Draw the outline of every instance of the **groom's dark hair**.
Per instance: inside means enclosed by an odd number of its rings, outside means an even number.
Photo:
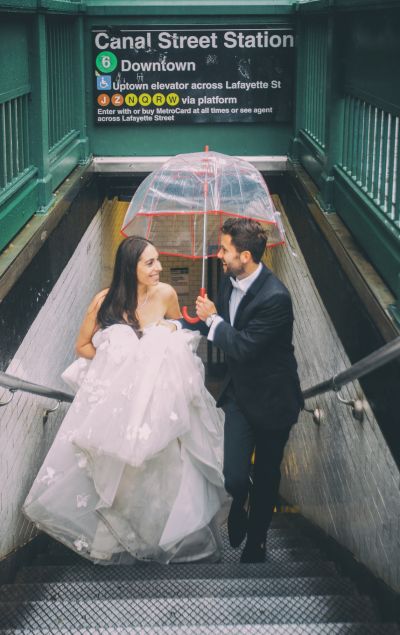
[[[143,252],[148,245],[153,243],[145,238],[138,236],[132,236],[123,240],[120,244],[116,253],[113,275],[110,287],[101,305],[97,315],[97,321],[101,329],[116,324],[129,324],[140,336],[140,326],[136,314],[138,302],[137,269],[138,263]]]
[[[230,236],[232,243],[238,252],[246,251],[250,252],[255,263],[259,263],[265,251],[267,243],[267,233],[260,223],[254,220],[245,218],[229,218],[224,223],[221,229],[222,233]]]

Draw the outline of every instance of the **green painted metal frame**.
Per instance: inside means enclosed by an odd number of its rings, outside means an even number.
[[[86,11],[88,15],[102,16],[102,15],[122,17],[135,15],[140,16],[149,16],[166,17],[170,15],[186,17],[191,16],[200,16],[221,15],[226,16],[239,15],[243,16],[262,15],[283,15],[292,14],[294,0],[249,0],[244,7],[243,0],[203,0],[203,2],[196,0],[138,0],[133,3],[129,0],[117,0],[111,4],[108,0],[86,0]]]
[[[190,126],[177,132],[173,126],[163,130],[162,143],[159,129],[124,130],[117,129],[101,130],[92,125],[92,105],[86,93],[87,88],[92,91],[88,78],[92,76],[90,33],[91,26],[107,20],[107,24],[135,23],[139,20],[141,24],[226,24],[227,18],[231,24],[260,23],[267,17],[273,25],[291,25],[294,0],[249,0],[244,9],[243,0],[115,0],[111,3],[100,0],[0,0],[0,16],[5,18],[18,15],[29,24],[29,56],[20,63],[29,69],[29,83],[12,91],[5,97],[16,98],[19,92],[29,97],[29,166],[0,192],[0,249],[2,249],[34,213],[46,213],[54,201],[54,191],[77,164],[87,161],[91,151],[101,155],[114,155],[117,147],[120,155],[145,154],[169,154],[201,148],[206,143],[228,153],[238,153],[238,148],[245,154],[264,153],[264,145],[269,144],[269,154],[286,154],[292,129],[290,125],[240,126],[233,136],[231,126]],[[57,75],[56,58],[60,59],[59,53],[53,51],[56,45],[49,37],[51,24],[62,24],[64,28],[69,21],[73,26],[75,42],[73,63],[74,125],[61,129],[55,122],[54,109],[59,109],[66,92],[64,83],[72,81],[63,63]]]
[[[76,14],[85,11],[86,7],[86,2],[83,0],[0,0],[0,10],[4,9],[15,12],[44,12],[48,11],[55,12],[72,13]]]
[[[298,56],[297,77],[302,80],[297,82],[296,132],[291,145],[291,157],[305,168],[319,188],[320,205],[325,212],[336,211],[345,222],[376,268],[398,299],[397,304],[400,309],[400,183],[399,126],[400,104],[389,100],[383,95],[362,90],[362,80],[346,83],[344,69],[348,63],[340,31],[343,20],[353,19],[370,21],[371,25],[375,24],[375,11],[385,8],[395,11],[400,20],[400,6],[398,1],[340,0],[315,0],[311,2],[301,2],[296,7],[296,26],[298,34]],[[313,37],[312,24],[324,24],[327,34],[325,51],[326,83],[323,102],[319,102],[315,119],[324,117],[323,143],[319,143],[309,126],[310,112],[305,110],[304,104],[317,87],[312,84],[317,76],[315,69],[306,78],[308,38]],[[390,122],[377,131],[371,116],[372,111]],[[368,72],[377,74],[377,68],[368,67]],[[316,56],[314,60],[315,67],[322,63]],[[375,86],[379,88],[381,77],[377,76]],[[360,78],[364,77],[359,66],[356,70]],[[350,114],[349,103],[355,104]],[[388,76],[388,82],[395,79]]]
[[[336,11],[364,11],[380,9],[394,8],[398,8],[398,0],[299,0],[296,4],[296,9],[301,13],[314,13],[317,11],[335,10]]]
[[[161,142],[158,128],[147,128],[144,141],[143,130],[126,135],[126,131],[117,129],[99,131],[92,123],[90,99],[84,95],[91,72],[90,28],[107,20],[107,25],[136,24],[147,25],[224,24],[260,23],[267,18],[275,24],[291,25],[294,15],[298,34],[298,81],[295,129],[290,152],[292,157],[304,166],[319,187],[321,207],[327,212],[334,210],[341,215],[393,291],[399,296],[400,246],[400,230],[397,206],[392,219],[387,216],[353,169],[345,160],[348,153],[348,137],[357,133],[350,127],[345,99],[350,95],[368,103],[368,94],[364,94],[359,86],[343,85],[341,78],[341,44],[338,35],[338,21],[349,15],[372,15],[375,10],[400,10],[398,0],[251,0],[244,6],[241,0],[113,0],[8,0],[0,0],[0,13],[5,16],[15,13],[30,17],[30,82],[0,95],[0,102],[29,94],[30,162],[0,193],[0,250],[31,215],[39,210],[46,211],[51,204],[54,190],[76,165],[88,160],[89,150],[100,155],[114,155],[116,146],[119,154],[166,154],[192,150],[206,142],[228,153],[235,153],[239,143],[242,154],[262,153],[261,148],[272,154],[282,154],[291,134],[290,126],[237,126],[234,136],[230,127],[208,125],[184,128],[180,138],[175,127],[164,128]],[[56,20],[71,20],[75,44],[73,59],[75,96],[72,117],[75,123],[50,142],[48,113],[52,109],[48,57],[46,23]],[[392,103],[388,111],[398,118],[400,103]],[[385,102],[375,96],[372,106],[385,108]],[[400,193],[400,173],[390,187],[395,183]]]
[[[76,11],[81,9],[81,3],[57,2],[57,9],[64,11],[66,5],[74,7],[74,15],[68,9],[66,19],[58,12],[51,15],[45,10],[37,11],[38,3],[26,2],[19,3],[25,10],[36,9],[33,15],[25,14],[24,19],[27,26],[23,55],[18,56],[18,47],[15,48],[16,68],[29,68],[29,82],[19,83],[14,90],[8,89],[0,95],[0,104],[8,101],[11,105],[24,94],[29,100],[26,114],[29,161],[0,187],[0,249],[4,248],[33,214],[46,212],[54,200],[54,191],[77,165],[86,161],[89,155],[84,98],[85,82],[82,60],[84,55],[84,36],[83,17]],[[56,67],[49,75],[49,25],[59,21],[70,30],[69,56],[68,65],[64,65],[62,74]],[[7,129],[0,140],[0,154],[7,158],[10,153],[7,148],[15,136],[16,141],[15,156],[21,137],[12,128],[23,125],[16,117],[7,122]],[[67,112],[63,105],[65,98],[65,84],[70,83],[73,76],[74,101]],[[60,136],[49,136],[51,112],[58,111]],[[5,21],[16,13],[5,11],[2,15]],[[50,3],[40,2],[41,8],[45,5],[50,7]],[[0,11],[7,3],[1,2]]]

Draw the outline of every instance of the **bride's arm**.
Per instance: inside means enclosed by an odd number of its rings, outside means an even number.
[[[173,287],[169,286],[169,292],[167,298],[167,306],[165,314],[165,318],[177,320],[183,317],[180,309],[178,297],[176,292]]]
[[[98,330],[97,315],[102,302],[107,292],[107,290],[98,293],[89,306],[80,328],[75,347],[76,353],[81,357],[89,359],[93,359],[95,355],[96,350],[92,343],[93,334]]]

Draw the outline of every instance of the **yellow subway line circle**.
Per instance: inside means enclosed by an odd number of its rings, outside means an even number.
[[[166,98],[166,101],[169,106],[176,106],[180,103],[180,99],[178,94],[174,93],[169,93]]]
[[[164,105],[166,100],[166,98],[164,94],[160,93],[155,93],[152,98],[152,101],[155,106],[159,106],[160,107]]]
[[[162,93],[156,93],[152,96],[147,93],[143,93],[139,94],[139,96],[134,93],[128,93],[124,99],[126,105],[131,107],[135,107],[139,103],[143,107],[153,106],[160,107],[166,104],[165,103],[169,106],[174,107],[178,105],[181,101],[179,95],[176,93],[168,93],[166,96]]]
[[[151,95],[150,95],[147,93],[141,93],[139,96],[139,104],[144,107],[149,106],[152,104],[152,100]]]
[[[133,93],[128,93],[125,97],[125,103],[127,106],[131,106],[133,107],[137,105],[138,99],[137,95]]]

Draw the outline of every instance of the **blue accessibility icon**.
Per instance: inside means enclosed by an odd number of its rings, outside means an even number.
[[[100,90],[111,90],[112,86],[112,77],[109,75],[100,75],[102,76],[97,76],[97,89]]]

